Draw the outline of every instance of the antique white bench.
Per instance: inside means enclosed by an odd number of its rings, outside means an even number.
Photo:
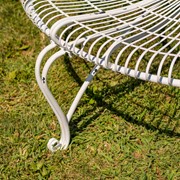
[[[48,143],[48,148],[53,152],[59,149],[67,149],[70,139],[69,122],[79,102],[87,87],[97,72],[99,68],[104,68],[139,79],[173,86],[180,87],[180,0],[70,0],[21,0],[24,9],[29,17],[39,29],[47,35],[50,39],[51,43],[41,51],[37,59],[35,68],[36,78],[39,86],[58,119],[61,129],[61,136],[60,141],[52,137]],[[80,89],[67,114],[65,115],[50,91],[47,84],[47,76],[49,68],[54,61],[65,53],[74,54],[82,58],[96,64]],[[61,49],[53,54],[46,62],[41,73],[42,61],[47,53],[56,47]]]

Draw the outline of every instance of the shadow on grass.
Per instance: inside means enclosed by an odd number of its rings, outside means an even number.
[[[104,109],[107,109],[113,113],[113,114],[123,118],[124,119],[128,122],[145,127],[147,130],[151,130],[156,131],[158,130],[159,134],[163,133],[169,136],[176,136],[180,137],[180,133],[176,132],[175,133],[175,128],[178,124],[178,121],[174,126],[173,130],[169,130],[168,128],[171,120],[169,120],[164,128],[161,128],[160,125],[162,123],[160,119],[158,122],[156,127],[150,123],[152,119],[148,119],[147,122],[143,121],[143,117],[141,121],[140,119],[139,121],[137,117],[133,117],[127,113],[124,112],[119,110],[114,107],[113,106],[113,102],[107,103],[104,99],[104,98],[100,92],[100,91],[95,94],[94,93],[89,87],[86,91],[86,93],[89,97],[95,101],[96,101],[96,106],[92,109],[85,112],[77,118],[72,121],[74,122],[70,122],[71,138],[72,136],[72,138],[76,136],[76,134],[81,132],[90,124],[96,119],[100,116]],[[123,96],[128,93],[133,92],[135,88],[145,83],[145,81],[137,80],[133,78],[131,78],[131,79],[125,82],[119,86],[119,85],[112,87],[107,84],[105,90],[104,88],[104,93],[107,93],[107,89],[108,90],[108,94],[121,94],[121,96]],[[75,81],[81,86],[84,83],[75,71],[72,65],[68,56],[65,56],[64,60],[65,66],[67,70]],[[78,128],[78,124],[82,119],[84,117],[89,113],[96,110],[98,106],[99,110],[100,109],[98,113],[97,113],[92,116]],[[153,109],[149,107],[140,105],[138,103],[138,106],[142,107],[142,110],[146,109],[150,113]],[[90,70],[89,66],[86,64],[87,68]],[[161,112],[162,117],[164,116],[163,112]],[[174,113],[175,116],[177,110]],[[97,75],[96,78],[98,79]]]

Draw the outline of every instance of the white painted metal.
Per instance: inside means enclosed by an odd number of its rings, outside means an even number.
[[[71,0],[21,0],[24,8],[27,14],[34,23],[43,32],[50,37],[52,43],[41,52],[37,60],[36,67],[36,78],[41,89],[56,115],[59,121],[61,128],[61,137],[60,141],[53,138],[48,142],[48,148],[52,151],[59,149],[66,149],[70,140],[69,126],[68,124],[82,96],[97,70],[101,67],[130,76],[140,79],[173,86],[180,87],[179,67],[180,63],[180,0]],[[48,70],[51,65],[58,57],[62,56],[65,52],[72,53],[82,58],[95,64],[94,68],[82,86],[70,108],[66,117],[50,92],[47,85],[47,76]],[[49,58],[43,68],[42,75],[40,75],[40,70],[41,62],[47,52],[54,48],[56,45],[62,49]]]
[[[51,42],[51,44],[44,48],[39,55],[37,59],[35,69],[36,79],[40,88],[51,107],[55,114],[59,122],[61,130],[61,138],[59,141],[54,138],[50,139],[48,143],[48,148],[53,152],[57,150],[58,149],[66,149],[69,143],[70,139],[70,135],[68,121],[62,110],[48,88],[46,80],[47,78],[46,76],[49,68],[52,62],[56,60],[59,57],[65,54],[64,50],[61,50],[59,51],[55,54],[50,57],[44,67],[43,73],[44,73],[41,77],[40,68],[45,55],[51,50],[56,47],[56,44],[53,42]]]

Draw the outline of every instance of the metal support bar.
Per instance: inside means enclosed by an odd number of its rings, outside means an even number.
[[[95,66],[92,70],[88,77],[87,77],[85,81],[81,87],[74,100],[67,114],[67,120],[70,121],[72,116],[73,115],[76,108],[82,96],[86,90],[88,86],[93,79],[93,78],[96,74],[100,67],[101,66],[96,65]]]

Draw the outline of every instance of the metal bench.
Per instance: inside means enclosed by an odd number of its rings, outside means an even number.
[[[173,86],[180,87],[180,0],[71,0],[21,0],[24,9],[29,17],[39,29],[47,35],[50,39],[50,44],[41,51],[37,59],[35,68],[36,78],[39,86],[58,119],[61,129],[61,136],[60,140],[51,138],[48,143],[48,148],[53,152],[59,149],[67,149],[70,139],[69,122],[82,96],[95,75],[100,68],[104,68],[139,79]],[[47,76],[49,68],[54,61],[65,53],[74,54],[82,58],[95,64],[94,67],[77,94],[66,116],[65,115],[50,91],[47,84]],[[61,48],[47,60],[41,73],[42,61],[47,53],[56,47]]]

